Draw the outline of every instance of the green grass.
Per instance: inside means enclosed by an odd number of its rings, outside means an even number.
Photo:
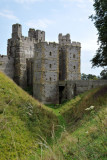
[[[47,159],[52,160],[50,159],[57,160],[106,160],[107,158],[107,106],[107,86],[102,86],[104,87],[99,87],[92,90],[88,91],[61,105],[56,107],[56,109],[53,109],[55,113],[61,116],[65,125],[65,127],[61,134],[60,138],[56,141],[53,142],[53,145],[49,146],[52,148],[44,151],[44,155],[43,160]],[[91,106],[95,107],[91,110],[86,110]],[[50,153],[49,155],[50,151],[51,149],[51,155]]]
[[[52,112],[52,110],[43,105],[34,99],[25,92],[6,76],[2,73],[0,71],[0,160],[4,160],[7,159],[11,160],[20,159],[28,159],[29,156],[33,154],[40,148],[38,143],[41,139],[41,137],[49,141],[52,135],[51,136],[52,125],[57,126],[58,122],[56,115]]]
[[[66,102],[61,105],[50,105],[46,106],[34,99],[19,87],[15,83],[2,73],[0,71],[0,160],[106,160],[107,158],[107,95],[107,86],[99,87],[86,92],[78,96],[71,100]],[[94,106],[94,109],[87,110],[90,106]]]

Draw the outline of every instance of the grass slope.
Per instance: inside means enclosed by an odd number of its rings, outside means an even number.
[[[56,107],[58,107],[57,109],[53,109],[56,114],[60,114],[60,118],[61,116],[64,122],[65,121],[66,126],[65,126],[63,131],[60,137],[57,141],[53,142],[53,144],[49,149],[45,150],[43,160],[106,160],[107,158],[107,86],[103,86],[103,87],[96,88],[78,96],[62,105]],[[95,106],[93,107],[89,108],[91,107],[89,106]],[[51,150],[51,154],[49,154],[50,152]]]
[[[6,76],[2,73],[0,71],[0,160],[8,160],[23,159],[21,160],[28,159],[32,159],[31,157],[37,153],[39,154],[39,141],[42,141],[42,139],[46,139],[45,140],[49,139],[49,136],[50,138],[52,133],[51,133],[53,125],[56,126],[58,122],[57,118],[51,109],[48,108],[41,104],[30,96],[19,87],[11,80]]]
[[[107,158],[107,95],[107,86],[96,88],[84,93],[65,103],[61,105],[52,106],[48,106],[43,105],[34,99],[25,92],[19,87],[11,80],[2,73],[0,73],[0,160],[106,160]],[[95,106],[91,108],[90,106]]]

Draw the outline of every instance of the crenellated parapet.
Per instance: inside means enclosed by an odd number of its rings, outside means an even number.
[[[71,46],[77,47],[81,47],[81,43],[79,42],[72,41]]]
[[[45,32],[44,31],[32,29],[30,28],[28,33],[28,37],[33,38],[37,41],[35,42],[45,42]]]
[[[62,35],[60,32],[59,37],[59,44],[62,45],[70,45],[71,43],[70,34]]]
[[[44,103],[54,103],[54,104],[62,102],[61,98],[67,99],[67,81],[75,80],[79,80],[80,78],[80,64],[81,44],[78,42],[71,41],[70,37],[70,33],[65,35],[59,34],[59,43],[53,42],[46,42],[45,39],[45,33],[44,31],[32,29],[30,28],[28,32],[28,37],[23,36],[22,33],[22,26],[19,24],[14,24],[12,27],[12,36],[9,40],[8,38],[7,52],[7,56],[4,56],[0,55],[0,70],[1,70],[14,80],[17,84],[23,88],[25,88],[29,86],[34,89],[33,90],[33,96],[37,99]]]

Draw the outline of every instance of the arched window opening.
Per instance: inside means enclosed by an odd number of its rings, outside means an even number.
[[[52,52],[50,52],[50,57],[52,54]]]

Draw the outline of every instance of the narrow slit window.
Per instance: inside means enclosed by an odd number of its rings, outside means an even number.
[[[52,54],[52,52],[50,52],[50,57]]]
[[[50,76],[50,82],[52,80]]]
[[[76,68],[74,65],[74,70]]]
[[[50,69],[52,67],[51,63],[50,65]]]
[[[73,58],[75,58],[75,54],[74,53]]]

